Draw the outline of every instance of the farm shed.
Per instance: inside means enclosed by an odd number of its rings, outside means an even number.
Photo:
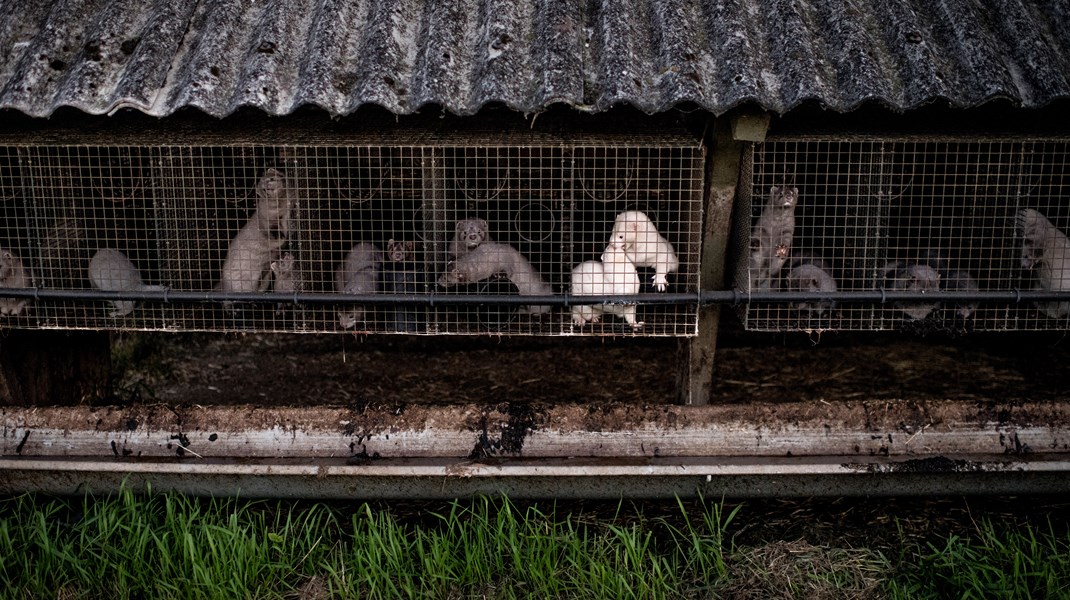
[[[1067,350],[1046,340],[1069,329],[1070,207],[1066,189],[1070,94],[1070,10],[1061,2],[880,1],[606,2],[302,2],[298,1],[16,2],[0,5],[0,173],[2,286],[0,491],[113,489],[122,482],[198,493],[338,497],[434,497],[503,490],[515,496],[622,496],[1066,491],[1070,432],[1064,378]],[[628,211],[642,211],[670,249],[642,261],[632,239],[603,254]],[[610,284],[578,289],[574,268],[590,260]],[[934,346],[902,335],[958,337],[956,345]],[[487,240],[459,249],[473,221]],[[634,265],[631,278],[609,279],[617,262]],[[127,377],[115,380],[113,357]]]

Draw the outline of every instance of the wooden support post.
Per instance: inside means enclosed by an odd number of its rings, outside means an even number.
[[[70,332],[10,330],[0,336],[0,405],[48,406],[53,405],[75,405],[95,402],[110,395],[110,339],[108,333],[75,331]]]
[[[724,289],[728,242],[731,230],[733,208],[743,152],[749,142],[763,140],[769,123],[769,116],[744,114],[731,119],[719,118],[714,122],[710,153],[706,159],[705,195],[704,200],[705,212],[702,234],[702,250],[700,266],[701,284],[704,289]],[[720,311],[720,305],[700,307],[698,317],[698,336],[681,340],[678,349],[678,403],[688,405],[704,405],[708,403],[711,385]]]

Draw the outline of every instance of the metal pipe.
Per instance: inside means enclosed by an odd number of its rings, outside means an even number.
[[[62,290],[27,288],[0,288],[0,298],[25,298],[37,300],[66,300],[111,301],[124,300],[166,302],[215,302],[278,303],[346,305],[350,304],[435,306],[496,305],[528,305],[569,306],[602,304],[695,305],[756,303],[785,304],[803,302],[874,303],[903,302],[994,302],[1019,303],[1025,301],[1070,301],[1070,292],[1038,290],[995,290],[971,292],[930,292],[892,291],[881,289],[861,291],[815,292],[752,292],[737,290],[706,290],[688,293],[651,293],[627,295],[555,295],[429,294],[411,294],[273,293],[231,293],[208,291],[155,291],[121,292],[93,290]]]
[[[1065,493],[1070,491],[1070,463],[1063,458],[1021,460],[995,456],[963,456],[908,460],[830,456],[801,458],[729,459],[722,458],[670,459],[649,458],[631,461],[616,459],[506,459],[482,462],[459,459],[429,460],[382,459],[354,466],[341,459],[299,463],[277,460],[198,463],[111,459],[0,459],[0,495],[30,491],[57,494],[108,493],[125,486],[141,491],[174,492],[204,496],[237,495],[248,497],[352,499],[440,499],[504,493],[513,498],[653,499],[730,497],[922,495],[973,493],[1008,494]]]

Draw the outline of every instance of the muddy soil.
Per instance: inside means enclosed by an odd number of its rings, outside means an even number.
[[[669,339],[516,338],[307,335],[132,334],[117,334],[114,339],[115,398],[119,402],[152,400],[170,403],[292,405],[339,405],[357,402],[607,402],[673,403],[676,391],[678,341]],[[1048,400],[1070,398],[1070,339],[1062,332],[916,336],[885,332],[870,334],[760,334],[745,332],[729,317],[722,324],[714,369],[711,403],[735,403],[751,401],[828,401],[866,399],[940,400]]]

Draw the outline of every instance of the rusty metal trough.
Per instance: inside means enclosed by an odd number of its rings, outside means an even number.
[[[1068,491],[1069,431],[1049,424],[1070,422],[1070,406],[1057,402],[978,406],[977,402],[948,400],[927,405],[908,403],[788,403],[717,406],[617,406],[601,412],[580,405],[557,405],[533,412],[526,406],[408,406],[399,415],[394,407],[356,411],[341,408],[230,406],[39,407],[2,409],[3,437],[0,441],[0,493],[33,490],[62,494],[112,490],[124,483],[137,489],[174,490],[194,494],[295,497],[433,498],[504,492],[516,497],[661,498],[679,496],[858,495],[960,493],[1048,493]]]

